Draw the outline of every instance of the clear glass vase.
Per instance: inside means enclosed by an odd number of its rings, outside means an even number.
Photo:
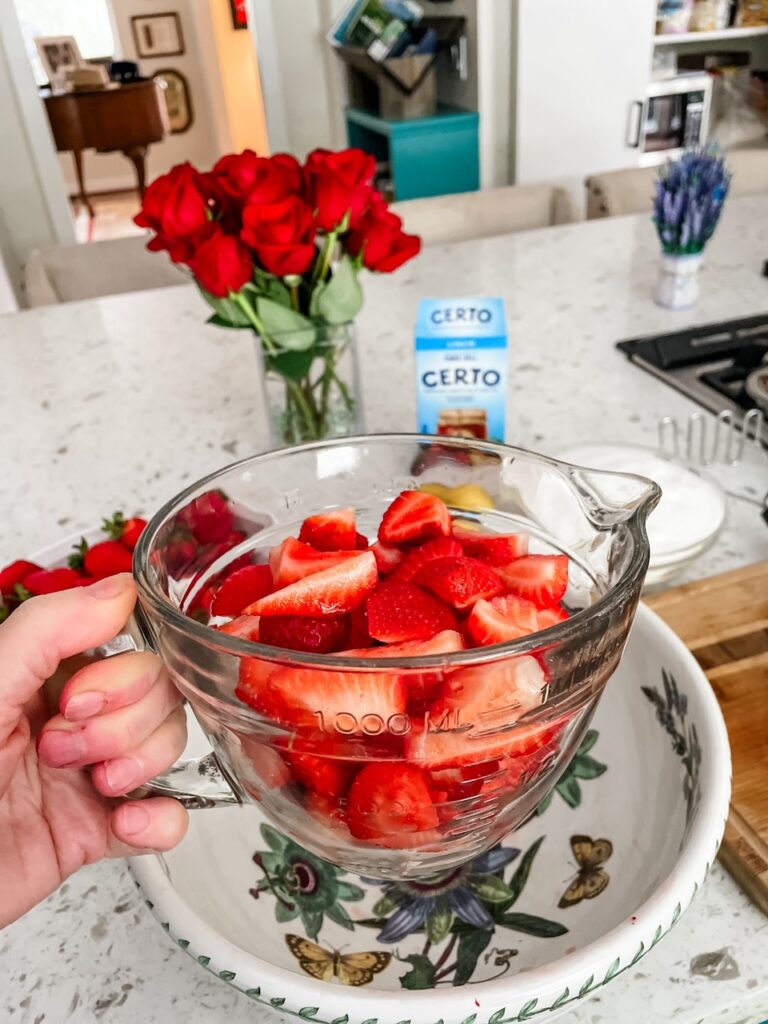
[[[309,347],[296,348],[297,339],[302,346],[307,339],[272,334],[268,339],[257,337],[257,351],[261,365],[265,404],[273,447],[278,447],[327,438],[355,435],[363,431],[355,325],[350,323],[342,325],[315,324],[313,341]]]

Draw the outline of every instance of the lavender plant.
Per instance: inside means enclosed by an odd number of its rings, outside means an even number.
[[[664,252],[670,255],[691,255],[700,253],[716,229],[732,177],[725,165],[724,159],[716,148],[690,150],[674,162],[669,162],[661,169],[657,183],[653,217]]]

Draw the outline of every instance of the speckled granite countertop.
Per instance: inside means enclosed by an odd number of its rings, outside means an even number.
[[[0,318],[0,403],[3,419],[0,561],[44,546],[94,523],[115,508],[149,513],[183,485],[266,444],[253,344],[245,332],[226,332],[204,325],[205,307],[191,286],[25,312]],[[511,338],[508,441],[547,452],[577,441],[617,440],[654,445],[659,416],[686,416],[694,405],[630,364],[612,348],[618,339],[736,316],[768,312],[768,282],[759,271],[768,254],[768,198],[732,200],[707,257],[701,302],[692,312],[672,314],[655,307],[651,297],[658,256],[652,226],[646,218],[619,218],[431,249],[398,274],[367,283],[367,305],[359,323],[366,425],[370,431],[414,429],[413,326],[420,297],[500,294],[506,298]],[[263,1011],[201,969],[171,943],[144,907],[122,863],[104,863],[84,871],[24,919],[0,934],[0,1021],[16,1024],[105,1021],[148,1024],[266,1021]],[[768,922],[718,866],[674,932],[629,973],[561,1019],[566,1024],[615,1024],[673,1020],[685,1024],[756,1024],[768,1017]],[[698,578],[768,557],[768,532],[749,503],[731,502],[726,528],[716,545],[687,575]],[[756,459],[745,468],[742,480],[768,488],[768,464]]]

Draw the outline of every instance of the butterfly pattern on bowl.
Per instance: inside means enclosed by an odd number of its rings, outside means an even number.
[[[523,934],[532,939],[556,938],[569,932],[566,923],[513,909],[524,889],[545,836],[538,837],[524,852],[514,846],[498,845],[432,883],[387,882],[369,878],[359,879],[368,891],[347,880],[342,870],[321,860],[266,823],[259,827],[268,850],[257,851],[252,858],[263,875],[249,891],[253,898],[273,897],[276,922],[301,921],[307,940],[302,946],[300,936],[286,936],[287,947],[306,973],[323,980],[358,985],[370,983],[377,971],[400,964],[400,987],[412,990],[432,988],[440,984],[463,985],[472,979],[481,961],[485,981],[505,975],[518,951],[505,933]],[[602,866],[613,851],[609,840],[573,835],[571,845],[577,869],[560,902],[559,910],[598,896],[608,884],[609,876]],[[348,930],[376,929],[375,942],[386,948],[423,934],[424,946],[401,955],[398,949],[383,966],[370,949],[345,955],[362,959],[349,961],[337,950],[316,945],[325,918]],[[598,741],[598,730],[589,730],[558,784],[557,793],[573,810],[581,806],[582,794],[579,782],[598,778],[608,767],[588,754]],[[359,902],[374,889],[381,889],[369,916],[352,918],[344,904]],[[488,951],[494,938],[499,944]]]

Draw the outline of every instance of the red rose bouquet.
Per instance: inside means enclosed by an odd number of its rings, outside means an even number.
[[[336,152],[314,150],[303,165],[288,154],[260,157],[250,150],[224,157],[206,174],[185,162],[151,184],[135,223],[154,232],[148,249],[167,252],[175,263],[188,266],[214,313],[209,321],[223,327],[253,329],[259,336],[266,378],[280,387],[266,390],[276,441],[289,443],[354,432],[359,424],[353,374],[344,374],[344,364],[354,360],[352,323],[363,305],[360,270],[391,273],[420,251],[420,238],[404,233],[401,221],[374,186],[375,159],[359,149]]]

